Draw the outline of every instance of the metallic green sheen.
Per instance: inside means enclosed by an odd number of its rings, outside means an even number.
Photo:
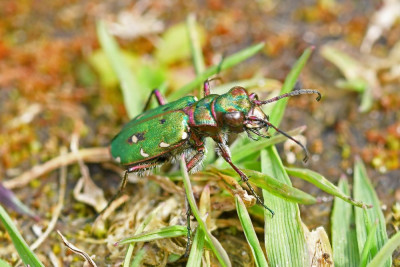
[[[214,107],[216,112],[227,113],[225,112],[238,111],[247,114],[251,108],[251,103],[246,92],[243,90],[239,90],[236,88],[232,88],[230,91],[225,94],[218,96],[215,102],[215,103]]]
[[[171,152],[181,145],[187,141],[181,138],[187,133],[187,139],[189,136],[188,117],[181,109],[196,102],[195,97],[189,96],[145,112],[141,114],[126,124],[122,130],[111,142],[111,153],[112,157],[123,165],[133,165],[141,163]],[[138,139],[136,143],[132,142],[133,134]],[[167,147],[160,146],[161,142],[170,145]]]
[[[211,104],[214,99],[220,95],[209,95],[201,99],[195,104],[194,117],[194,122],[198,125],[215,125],[216,123],[214,118],[212,114]]]

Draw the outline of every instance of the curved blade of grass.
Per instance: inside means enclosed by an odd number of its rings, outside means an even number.
[[[267,267],[268,265],[267,261],[265,257],[259,242],[255,231],[253,227],[252,222],[245,206],[241,198],[237,195],[235,195],[235,200],[237,213],[245,234],[248,243],[251,249],[257,266],[260,267]]]
[[[141,112],[143,96],[142,94],[143,90],[140,90],[140,86],[135,77],[134,73],[131,72],[129,68],[126,64],[123,58],[119,48],[118,44],[113,37],[109,34],[103,21],[98,21],[97,26],[97,33],[100,44],[106,55],[110,63],[118,78],[122,90],[125,107],[127,111],[129,118],[132,118]]]
[[[354,197],[366,202],[372,203],[373,208],[365,211],[367,215],[365,219],[363,210],[357,209],[355,210],[356,226],[358,245],[360,251],[358,252],[362,253],[361,249],[363,248],[367,238],[367,222],[373,222],[378,221],[377,231],[375,236],[376,238],[372,245],[372,249],[370,254],[370,258],[373,258],[376,254],[384,245],[388,239],[386,229],[386,225],[383,213],[380,207],[380,202],[372,185],[367,175],[365,167],[361,159],[356,159],[354,170]],[[392,260],[390,256],[385,262],[381,262],[381,266],[385,266],[390,267]]]
[[[206,69],[204,72],[199,75],[191,82],[174,92],[167,99],[173,100],[177,99],[187,94],[197,87],[201,85],[206,79],[215,74],[220,70],[221,71],[227,69],[236,65],[257,53],[264,47],[264,43],[260,43],[255,45],[254,45],[238,52],[230,56],[225,58],[220,66],[219,65],[215,65]]]
[[[13,243],[21,259],[25,265],[34,266],[44,266],[39,260],[29,247],[23,238],[7,213],[1,205],[0,206],[0,220],[1,220]]]
[[[188,235],[187,234],[187,230],[186,226],[176,225],[172,225],[174,226],[169,226],[159,229],[141,233],[132,237],[127,238],[117,242],[114,244],[117,245],[126,244],[132,242],[144,242],[156,240],[165,238],[169,238]]]
[[[301,70],[304,66],[309,58],[312,52],[313,48],[307,48],[296,62],[291,70],[287,76],[281,89],[280,94],[288,93],[288,92],[292,91],[295,85]],[[284,111],[288,101],[287,97],[276,102],[275,106],[270,115],[270,122],[277,127],[278,127],[283,117]],[[272,128],[270,132],[275,132]]]
[[[180,163],[186,195],[191,209],[192,213],[196,219],[199,225],[198,227],[204,231],[206,238],[208,244],[214,253],[217,258],[219,262],[222,266],[232,266],[228,256],[226,252],[221,245],[217,239],[208,232],[205,222],[204,222],[196,205],[196,203],[191,186],[191,185],[185,162],[184,156],[183,154]]]
[[[231,150],[232,154],[232,161],[235,162],[239,162],[247,157],[256,153],[269,146],[277,144],[287,140],[287,137],[277,134],[279,135],[275,135],[268,139],[265,139],[258,141],[246,143],[246,144],[235,148]],[[287,132],[290,136],[296,135],[302,133],[305,129],[307,127],[302,126]]]
[[[326,192],[330,194],[340,198],[349,203],[355,206],[362,208],[370,208],[373,206],[353,199],[349,196],[345,194],[337,187],[323,176],[320,174],[315,172],[308,169],[293,168],[289,168],[285,167],[285,169],[289,175],[292,175],[296,177],[300,178],[313,184],[317,187]]]
[[[302,191],[274,178],[267,174],[251,170],[241,169],[249,178],[249,182],[259,187],[280,198],[282,198],[286,201],[289,201],[304,204],[314,204],[318,202],[314,197]],[[213,173],[218,174],[228,175],[240,181],[240,179],[234,170],[230,169],[225,169],[223,170],[214,170]]]
[[[376,243],[375,238],[377,228],[378,224],[376,223],[375,223],[368,232],[367,238],[362,251],[360,258],[360,267],[364,267],[368,265],[367,264],[369,258],[369,254],[374,243]]]
[[[5,261],[1,259],[0,260],[0,266],[3,267],[11,267],[11,265],[10,265]]]
[[[204,72],[205,68],[204,58],[203,55],[201,46],[196,28],[196,19],[195,14],[192,13],[188,15],[186,22],[188,32],[189,36],[189,41],[192,55],[193,63],[195,70],[196,74],[198,75],[203,72]],[[200,92],[200,96],[202,96],[202,92]]]
[[[259,87],[263,89],[264,90],[266,90],[266,88],[270,89],[274,89],[281,88],[282,85],[278,80],[261,77],[259,76],[261,75],[255,75],[253,78],[249,79],[235,81],[216,86],[216,87],[212,88],[212,93],[217,94],[223,94],[228,92],[231,88],[235,86],[239,86],[243,87],[247,89],[255,87]]]
[[[294,203],[289,202],[284,199],[277,197],[265,190],[263,190],[264,203],[269,207],[275,211],[275,215],[272,219],[267,211],[265,211],[265,244],[268,260],[271,266],[309,266],[311,265],[309,252],[300,216],[298,205]],[[282,164],[275,147],[270,147],[261,152],[261,156],[262,172],[274,177],[281,182],[290,186],[291,182]]]
[[[136,231],[135,230],[135,235],[137,235],[143,232],[143,231],[150,221],[153,219],[154,215],[158,213],[162,207],[163,206],[158,206],[157,208],[152,211],[138,227]],[[124,259],[123,267],[129,267],[134,247],[135,247],[135,243],[134,242],[130,242],[128,247],[125,258]],[[135,260],[137,256],[138,257],[136,254]]]
[[[380,267],[382,263],[383,262],[389,258],[391,258],[392,253],[397,249],[400,247],[400,232],[397,232],[396,234],[391,237],[388,241],[380,250],[375,256],[372,260],[367,266],[370,267]]]
[[[201,260],[203,253],[204,247],[205,235],[202,229],[198,228],[195,235],[192,245],[188,261],[186,265],[189,266],[201,266]]]
[[[147,249],[146,247],[142,247],[136,254],[131,264],[132,265],[127,265],[130,267],[139,267],[141,266],[141,262],[144,257],[146,254]]]
[[[334,262],[336,267],[358,266],[360,260],[358,248],[356,231],[354,227],[355,222],[353,206],[338,197],[335,197],[331,219],[332,247],[333,245],[333,256]],[[338,187],[344,194],[349,195],[350,193],[348,182],[344,179],[340,179]]]

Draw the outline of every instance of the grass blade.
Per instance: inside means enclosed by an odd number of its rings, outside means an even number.
[[[358,207],[363,208],[372,208],[372,205],[368,205],[360,201],[356,201],[349,196],[345,194],[337,187],[328,180],[323,176],[313,171],[307,169],[293,168],[285,168],[289,175],[292,175],[307,181],[313,184],[322,190],[330,194],[340,198],[349,203]]]
[[[244,161],[248,156],[253,158],[258,156],[257,152],[258,152],[267,147],[287,140],[286,136],[280,135],[275,135],[268,139],[264,139],[257,141],[253,142],[248,140],[247,136],[243,135],[237,138],[234,143],[230,146],[232,157],[232,162],[239,163],[240,161]],[[302,133],[305,129],[305,127],[299,127],[287,132],[289,135],[293,136]],[[229,164],[220,156],[215,163],[216,166],[229,166]]]
[[[146,247],[142,247],[136,254],[134,259],[129,267],[139,267],[141,266],[141,262],[142,260],[146,254],[147,249]]]
[[[248,243],[252,251],[257,267],[267,267],[268,265],[267,261],[265,257],[259,242],[255,231],[253,227],[252,222],[245,206],[241,198],[237,194],[235,197],[236,209]]]
[[[196,205],[196,203],[191,186],[189,176],[186,167],[186,163],[183,155],[182,154],[181,163],[181,167],[184,185],[186,194],[192,213],[196,219],[199,225],[198,227],[204,231],[206,238],[208,244],[214,253],[217,258],[219,262],[222,266],[231,266],[229,258],[226,252],[216,238],[211,235],[208,231],[205,222],[204,222]]]
[[[368,222],[373,222],[378,221],[375,242],[371,245],[370,258],[373,258],[377,252],[381,249],[388,240],[384,216],[381,209],[379,200],[368,178],[364,164],[360,159],[357,158],[354,169],[354,197],[361,200],[372,204],[374,208],[364,211],[367,215],[365,219],[363,210],[355,209],[356,226],[358,242],[359,252],[362,253],[361,249],[363,248],[367,238]],[[385,260],[387,261],[380,263],[384,266],[391,267],[391,256]]]
[[[126,243],[135,242],[144,242],[156,240],[164,238],[168,238],[182,236],[187,235],[187,230],[186,226],[176,225],[172,225],[174,226],[169,226],[159,229],[146,232],[127,238],[117,242],[115,245],[128,244]]]
[[[7,213],[1,205],[0,206],[0,220],[1,220],[13,243],[21,259],[25,265],[34,266],[44,266],[39,260],[36,256],[31,250],[23,238]]]
[[[189,266],[201,266],[201,260],[203,253],[204,247],[205,235],[202,229],[198,228],[196,232],[192,245],[188,261],[186,265]]]
[[[97,33],[100,44],[106,55],[110,63],[118,78],[122,90],[125,107],[127,111],[129,118],[132,118],[141,112],[141,109],[143,105],[142,101],[144,97],[140,94],[144,90],[140,90],[140,86],[136,79],[134,74],[129,68],[126,64],[122,55],[119,48],[118,44],[113,37],[109,34],[103,21],[99,21],[97,24]]]
[[[296,62],[291,70],[287,76],[281,89],[280,94],[288,93],[288,92],[292,91],[297,81],[299,74],[309,58],[313,49],[314,48],[307,48]],[[277,101],[270,115],[270,122],[277,127],[278,127],[283,117],[285,108],[289,98],[285,98]],[[272,128],[270,132],[275,132]]]
[[[288,201],[304,204],[314,204],[318,201],[312,196],[279,180],[274,178],[267,174],[251,170],[241,169],[250,179],[249,181],[257,187],[261,188],[276,196],[284,199]],[[224,179],[223,175],[227,175],[233,177],[238,181],[241,181],[239,177],[234,170],[230,169],[226,169],[222,170],[215,170],[212,172]]]
[[[3,267],[11,267],[11,265],[10,265],[5,261],[1,259],[0,260],[0,266]]]
[[[336,267],[359,266],[359,254],[356,231],[354,227],[355,220],[354,216],[353,207],[348,203],[338,197],[335,197],[331,219],[332,244],[333,248],[333,256],[334,262]],[[347,180],[341,179],[337,187],[346,195],[350,194],[349,186]]]
[[[174,92],[169,96],[169,100],[174,100],[179,98],[187,94],[200,85],[207,79],[211,76],[217,73],[220,67],[220,71],[230,68],[236,65],[252,56],[258,52],[264,47],[264,43],[261,43],[254,45],[238,52],[230,56],[225,58],[220,66],[219,65],[215,65],[206,69],[204,72],[199,75],[191,82]]]
[[[389,258],[391,258],[392,253],[397,249],[400,247],[400,232],[398,232],[393,236],[388,240],[388,241],[381,249],[367,266],[370,267],[380,267],[382,263],[383,262]]]
[[[275,211],[275,215],[272,219],[266,212],[265,221],[265,245],[268,259],[271,266],[311,266],[310,258],[299,211],[298,205],[277,197],[268,192],[263,190],[264,203]],[[270,147],[261,152],[262,172],[274,177],[281,182],[291,186],[290,180],[284,168],[275,147]]]
[[[198,75],[203,72],[204,72],[205,68],[204,58],[202,52],[201,44],[200,43],[198,34],[196,28],[196,19],[195,15],[192,13],[190,14],[189,14],[186,21],[189,37],[189,41],[192,55],[193,63],[195,70],[196,74]]]
[[[368,258],[370,257],[368,257],[374,243],[376,243],[375,238],[377,228],[378,224],[376,223],[375,223],[368,232],[367,238],[362,251],[360,258],[360,267],[364,267],[367,266]]]

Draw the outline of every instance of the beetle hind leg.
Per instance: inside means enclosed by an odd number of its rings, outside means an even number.
[[[155,96],[157,101],[159,105],[165,105],[167,102],[164,97],[158,89],[153,89],[151,93],[147,100],[143,110],[143,112],[147,110],[149,108],[153,94]]]

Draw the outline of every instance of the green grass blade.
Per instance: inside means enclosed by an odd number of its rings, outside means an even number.
[[[255,87],[258,87],[264,91],[268,88],[269,89],[277,89],[281,88],[282,85],[278,80],[261,77],[257,75],[252,78],[248,79],[235,81],[227,83],[221,84],[211,89],[212,93],[217,94],[223,94],[229,91],[232,87],[236,86],[240,86],[245,88],[247,89]]]
[[[205,67],[204,58],[202,52],[201,44],[200,43],[198,34],[196,28],[196,20],[195,15],[192,13],[188,15],[186,22],[189,36],[189,40],[191,51],[194,66],[196,74],[198,75],[205,71]]]
[[[264,43],[261,43],[254,45],[238,52],[230,56],[225,58],[220,66],[219,65],[215,65],[206,69],[204,72],[199,75],[191,82],[171,94],[168,98],[171,100],[175,100],[187,94],[197,87],[201,85],[207,79],[211,76],[217,73],[220,67],[221,71],[232,67],[247,59],[252,56],[258,52],[264,47]]]
[[[307,48],[296,62],[291,70],[287,76],[281,89],[280,94],[288,93],[288,92],[292,91],[295,85],[299,75],[302,69],[306,63],[310,56],[313,49],[311,48]],[[287,97],[276,102],[275,106],[270,115],[270,122],[277,127],[278,127],[283,117],[285,108],[289,99]],[[272,128],[270,132],[274,132]]]
[[[199,225],[198,227],[204,231],[206,238],[208,244],[214,253],[217,258],[219,262],[222,266],[231,266],[229,258],[226,252],[216,238],[211,235],[208,231],[205,222],[204,222],[196,205],[196,203],[191,186],[190,179],[186,167],[186,163],[183,155],[180,164],[181,167],[184,185],[187,198],[193,215],[196,219]]]
[[[300,178],[313,184],[322,190],[330,194],[340,198],[349,203],[358,207],[365,208],[363,207],[371,208],[372,206],[364,203],[360,201],[356,201],[349,196],[345,194],[337,187],[328,180],[322,175],[308,169],[292,168],[285,168],[288,174]]]
[[[135,257],[132,262],[130,266],[128,264],[128,267],[139,267],[141,266],[141,262],[144,257],[146,254],[147,249],[146,247],[142,247],[136,254]]]
[[[0,260],[0,267],[11,267],[11,265],[10,265],[5,261],[1,259]]]
[[[370,258],[373,258],[377,252],[381,249],[388,240],[385,221],[383,213],[380,207],[381,204],[367,175],[365,167],[363,163],[360,159],[357,158],[354,169],[354,197],[361,200],[372,204],[374,208],[366,210],[367,218],[364,218],[364,212],[359,209],[355,209],[356,226],[358,242],[359,252],[362,253],[361,249],[363,248],[367,238],[367,222],[373,222],[378,221],[375,242],[371,245],[373,249],[370,254]],[[391,267],[391,258],[387,258],[385,262],[382,262],[382,266]]]
[[[312,196],[279,180],[274,178],[267,174],[251,170],[241,169],[249,178],[249,181],[257,187],[261,188],[276,196],[284,199],[288,201],[304,204],[314,204],[318,201]],[[231,169],[217,170],[212,171],[218,176],[218,174],[228,175],[235,178],[239,182],[240,178],[235,171]]]
[[[368,232],[367,238],[362,251],[360,258],[360,267],[364,267],[367,266],[368,258],[369,258],[369,254],[371,251],[373,244],[376,243],[375,238],[377,228],[378,224],[376,223],[375,223]]]
[[[162,206],[159,206],[151,212],[138,227],[135,232],[135,235],[141,234],[150,221],[153,219],[154,215],[156,215],[162,208]],[[124,259],[123,267],[129,267],[130,265],[131,258],[135,245],[135,243],[134,242],[130,242],[128,247],[125,258]]]
[[[2,206],[0,204],[0,219],[9,235],[21,259],[25,265],[35,266],[44,266],[39,260],[36,256],[31,250],[23,238],[14,224],[12,220]]]
[[[189,266],[201,266],[201,261],[204,249],[205,234],[204,234],[203,230],[199,228],[196,232],[192,245],[188,261],[186,265]]]
[[[276,212],[273,218],[266,211],[265,222],[265,244],[268,260],[271,266],[311,266],[310,258],[302,224],[300,217],[299,209],[297,204],[289,202],[281,198],[275,196],[267,191],[263,190],[264,201],[266,205]],[[274,177],[281,182],[291,186],[290,180],[282,164],[275,147],[270,147],[261,153],[262,172]]]
[[[382,263],[383,262],[389,258],[391,258],[392,253],[397,249],[400,247],[400,232],[398,232],[393,236],[391,237],[375,256],[372,260],[367,266],[370,267],[380,267]]]
[[[164,238],[169,238],[174,237],[183,236],[187,235],[187,230],[186,226],[176,225],[172,225],[174,226],[169,226],[159,229],[146,232],[127,238],[117,242],[116,245],[126,244],[132,242],[144,242],[156,240]]]
[[[248,139],[246,135],[241,135],[231,146],[232,162],[238,163],[245,160],[249,157],[253,159],[259,155],[256,153],[267,147],[276,144],[280,143],[288,139],[282,135],[275,135],[268,139],[264,139],[257,141],[252,142],[252,141],[248,142],[247,143]],[[289,135],[294,136],[301,133],[305,130],[305,127],[299,127],[287,132]],[[217,159],[215,166],[229,166],[229,164],[221,157]],[[244,143],[243,140],[237,140],[243,138],[247,139]]]
[[[333,256],[334,262],[336,267],[358,266],[360,262],[356,231],[354,227],[355,221],[353,207],[348,203],[338,197],[335,197],[331,219],[332,247],[333,245]],[[349,186],[347,180],[341,179],[338,185],[339,189],[346,195],[350,194]]]
[[[257,266],[260,267],[267,267],[268,265],[267,261],[265,257],[259,242],[255,231],[253,227],[252,222],[245,206],[241,198],[237,194],[235,197],[236,209],[248,243],[251,249]]]
[[[239,162],[247,157],[255,154],[256,153],[269,146],[277,144],[287,140],[287,137],[286,137],[282,135],[275,135],[270,138],[248,143],[239,147],[235,147],[232,151],[232,161],[236,163],[237,162]],[[290,131],[288,131],[289,136],[290,135],[296,135],[304,131],[306,127],[300,127]]]
[[[99,21],[97,24],[97,33],[100,44],[106,55],[110,63],[118,78],[122,90],[125,107],[127,111],[129,118],[132,118],[140,113],[143,105],[142,101],[144,98],[142,94],[143,90],[140,90],[140,86],[136,79],[134,74],[129,68],[126,64],[122,55],[119,48],[118,44],[114,38],[109,34],[103,21]]]

